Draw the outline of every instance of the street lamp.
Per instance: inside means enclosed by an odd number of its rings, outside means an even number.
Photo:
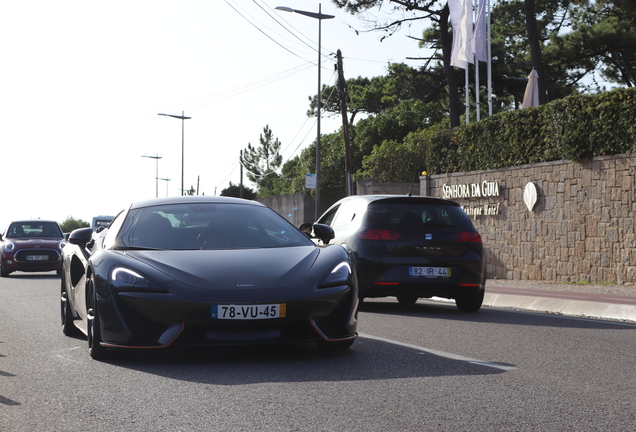
[[[163,157],[159,157],[158,154],[155,156],[148,156],[142,155],[141,157],[149,158],[157,160],[156,161],[156,179],[158,176],[158,160],[162,158]],[[158,180],[156,180],[156,196],[158,199]]]
[[[317,129],[316,152],[316,188],[315,211],[315,220],[318,220],[320,213],[320,154],[321,132],[320,128],[321,120],[321,21],[324,19],[331,19],[336,16],[321,13],[321,4],[319,4],[319,12],[317,13],[294,9],[289,7],[281,6],[276,7],[275,9],[288,12],[292,12],[307,16],[318,20],[318,81],[317,104]]]
[[[161,180],[166,181],[166,198],[168,195],[168,182],[172,179],[164,178],[157,178],[157,180]]]
[[[191,119],[191,117],[188,117],[184,116],[184,112],[182,111],[182,116],[168,114],[160,113],[158,115],[171,117],[181,119],[182,121],[182,156],[181,189],[181,193],[183,196],[184,182],[184,121],[187,119]]]

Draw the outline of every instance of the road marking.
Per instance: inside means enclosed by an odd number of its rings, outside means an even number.
[[[384,342],[408,348],[442,357],[448,358],[454,360],[462,361],[482,366],[489,367],[506,371],[515,370],[517,367],[490,362],[483,361],[466,357],[451,353],[425,348],[417,345],[405,343],[393,340],[375,336],[367,334],[359,333],[359,336],[365,338]]]

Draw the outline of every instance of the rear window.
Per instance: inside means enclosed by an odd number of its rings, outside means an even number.
[[[400,202],[390,201],[379,201],[370,204],[367,209],[367,217],[366,222],[370,228],[423,227],[452,227],[472,230],[473,226],[468,217],[460,207],[432,201],[404,201]]]

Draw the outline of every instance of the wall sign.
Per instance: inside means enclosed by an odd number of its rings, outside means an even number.
[[[533,208],[537,201],[537,190],[535,184],[531,182],[526,185],[524,191],[523,198],[527,208],[531,213]]]
[[[499,196],[499,186],[498,182],[483,181],[483,182],[475,184],[476,183],[452,185],[442,184],[443,198],[447,199],[460,198],[486,197]]]
[[[500,188],[498,182],[490,181],[484,181],[480,183],[475,183],[451,185],[443,184],[442,186],[443,198],[447,199],[468,198],[484,198],[500,196]],[[474,205],[470,204],[460,206],[466,214],[475,218],[479,216],[492,216],[500,214],[501,207],[501,203],[486,203],[479,205]]]

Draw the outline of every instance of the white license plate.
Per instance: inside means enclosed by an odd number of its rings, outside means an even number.
[[[286,303],[281,304],[270,304],[248,305],[211,305],[211,311],[210,315],[212,319],[248,320],[262,319],[281,318],[286,317]]]
[[[41,261],[48,260],[48,256],[46,255],[30,255],[26,256],[26,258],[27,261]]]
[[[435,267],[409,267],[409,275],[413,277],[417,277],[432,278],[441,277],[446,278],[451,277],[451,268]]]

